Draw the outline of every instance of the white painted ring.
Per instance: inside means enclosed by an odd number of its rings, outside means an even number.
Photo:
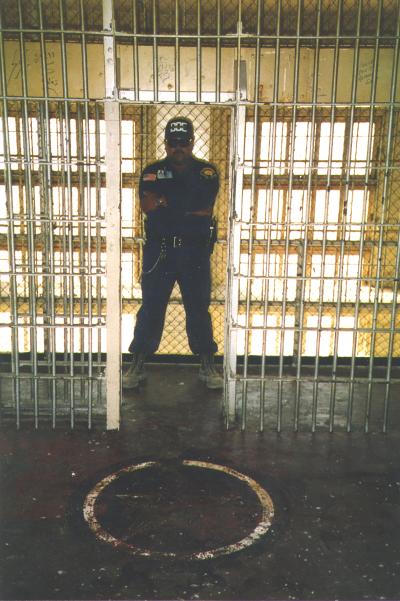
[[[95,504],[101,492],[114,481],[124,474],[149,468],[162,464],[160,462],[152,461],[127,466],[107,476],[96,484],[86,497],[83,506],[83,515],[90,528],[97,538],[117,548],[123,548],[135,556],[148,557],[159,559],[167,558],[171,559],[198,560],[211,559],[236,552],[245,549],[253,544],[266,534],[270,527],[274,516],[274,506],[270,495],[254,480],[248,476],[228,467],[212,463],[192,460],[185,460],[181,463],[185,466],[220,471],[246,483],[257,496],[262,508],[262,514],[261,519],[255,528],[246,536],[235,543],[204,551],[189,554],[155,551],[133,545],[115,537],[103,528],[95,514]]]

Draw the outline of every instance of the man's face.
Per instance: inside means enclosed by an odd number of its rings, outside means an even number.
[[[177,139],[171,139],[165,141],[165,147],[167,156],[172,164],[178,167],[182,167],[185,166],[192,155],[194,141],[189,141]]]

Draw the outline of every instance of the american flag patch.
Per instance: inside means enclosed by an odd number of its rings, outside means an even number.
[[[148,173],[143,175],[143,181],[156,181],[157,177],[157,175],[153,173]]]

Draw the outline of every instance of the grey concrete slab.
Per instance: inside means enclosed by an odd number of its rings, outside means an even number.
[[[2,423],[1,450],[1,599],[397,599],[400,591],[400,497],[399,432],[372,434],[318,431],[314,433],[226,431],[220,412],[220,393],[207,391],[197,380],[195,366],[150,365],[150,380],[143,389],[124,394],[123,425],[120,432],[103,432],[101,421],[90,431],[79,423],[73,433],[61,422],[55,432],[43,421],[37,432],[25,421],[18,432],[7,419]],[[185,458],[227,466],[253,478],[270,494],[275,506],[275,518],[266,536],[244,551],[205,561],[172,560],[136,557],[123,548],[116,548],[98,540],[83,519],[82,508],[87,494],[98,481],[125,465],[154,460],[173,470]],[[241,536],[257,519],[257,504],[243,489],[232,484],[232,489],[206,474],[189,481],[168,481],[168,472],[164,480],[153,473],[153,482],[143,480],[116,492],[119,501],[115,506],[111,496],[99,506],[100,519],[108,510],[108,527],[112,528],[112,510],[116,517],[116,531],[124,538],[123,522],[126,516],[130,540],[135,540],[134,517],[141,515],[141,541],[151,549],[172,546],[179,549],[179,536],[184,536],[183,546],[187,551],[192,546],[223,543]],[[126,506],[126,498],[139,489],[135,504]],[[200,495],[206,499],[199,512]]]

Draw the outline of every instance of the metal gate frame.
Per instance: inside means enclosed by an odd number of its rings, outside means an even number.
[[[322,0],[315,0],[319,10],[314,20],[315,32],[302,32],[302,3],[291,9],[292,33],[283,30],[285,3],[279,0],[272,16],[274,31],[261,29],[265,2],[248,3],[243,0],[229,4],[216,0],[218,24],[215,40],[215,104],[232,110],[232,153],[228,248],[229,252],[225,324],[226,353],[224,367],[225,389],[223,405],[228,428],[239,415],[241,429],[248,428],[248,403],[253,383],[259,386],[258,398],[259,430],[263,429],[266,415],[265,394],[270,382],[276,384],[276,430],[282,430],[283,393],[286,385],[295,385],[293,429],[300,429],[299,416],[303,386],[310,384],[311,430],[317,430],[319,385],[326,383],[330,388],[328,430],[333,431],[337,387],[346,386],[348,397],[344,427],[351,431],[354,395],[358,384],[367,386],[364,431],[370,431],[373,388],[378,384],[383,391],[383,432],[388,429],[390,392],[400,381],[393,373],[393,355],[398,348],[398,272],[400,264],[400,228],[387,214],[392,175],[398,173],[398,165],[392,163],[394,146],[398,157],[400,18],[389,30],[388,38],[380,42],[381,23],[400,13],[398,2],[389,7],[380,0],[365,34],[362,29],[363,2],[356,3],[352,14],[353,34],[342,33],[341,24],[349,7],[341,0],[329,16],[336,24],[336,33],[322,31]],[[360,261],[355,280],[359,295],[362,278],[370,281],[372,322],[364,327],[363,334],[369,337],[368,377],[358,378],[355,359],[356,339],[359,330],[358,317],[362,309],[359,298],[354,302],[356,319],[350,329],[353,334],[349,375],[341,379],[337,376],[341,307],[341,289],[347,284],[344,273],[345,239],[337,239],[340,267],[337,282],[339,290],[335,317],[332,373],[326,381],[321,375],[317,355],[313,375],[304,377],[302,348],[305,337],[304,293],[306,288],[308,238],[303,241],[302,261],[299,253],[296,283],[300,307],[294,327],[294,376],[288,376],[283,369],[283,343],[285,325],[281,326],[278,377],[267,377],[265,352],[260,358],[261,368],[257,378],[251,376],[249,351],[244,353],[242,370],[238,362],[239,337],[243,335],[246,350],[253,333],[249,318],[251,301],[251,275],[241,275],[241,227],[257,228],[259,224],[252,208],[249,217],[242,214],[246,172],[246,122],[250,112],[254,121],[254,136],[251,163],[251,193],[254,197],[257,164],[256,121],[268,104],[275,128],[278,110],[287,110],[294,122],[305,105],[315,125],[317,108],[323,105],[334,124],[336,112],[344,107],[349,113],[350,129],[356,122],[356,114],[360,104],[370,125],[378,106],[385,110],[385,137],[380,148],[384,157],[377,167],[381,174],[376,220],[369,224],[378,232],[375,239],[360,243],[360,252],[369,245],[374,256],[370,266],[373,273],[363,274]],[[180,86],[180,38],[183,32],[179,29],[179,2],[168,9],[152,1],[152,25],[147,17],[144,31],[139,30],[135,11],[131,34],[116,26],[114,16],[115,0],[102,0],[102,29],[85,30],[83,0],[78,2],[82,20],[81,31],[64,28],[62,10],[59,24],[54,30],[59,34],[63,89],[55,98],[49,94],[47,77],[43,77],[43,94],[38,99],[29,90],[25,48],[26,40],[38,40],[42,73],[47,69],[45,48],[52,30],[43,26],[44,3],[38,0],[38,29],[26,27],[22,18],[23,0],[16,3],[21,24],[10,26],[19,47],[21,75],[21,93],[7,95],[3,34],[0,30],[1,77],[6,137],[8,101],[19,102],[24,124],[29,122],[29,102],[42,102],[49,122],[49,104],[54,98],[67,106],[71,99],[68,93],[65,35],[79,36],[82,48],[82,76],[86,119],[89,100],[87,38],[95,33],[104,40],[105,94],[96,98],[104,105],[107,148],[106,160],[107,298],[106,329],[114,335],[107,337],[107,429],[118,429],[120,425],[121,383],[121,138],[121,106],[126,101],[143,106],[165,101],[160,95],[158,59],[164,33],[157,24],[157,15],[169,10],[176,23],[167,34],[169,47],[175,51],[175,98],[165,104],[185,104]],[[12,332],[12,382],[17,420],[19,424],[19,388],[24,379],[31,383],[36,428],[39,414],[38,395],[42,376],[37,361],[37,338],[40,327],[54,339],[55,320],[44,326],[36,320],[36,265],[31,261],[34,254],[35,211],[30,168],[23,175],[27,197],[26,223],[28,256],[29,316],[26,327],[35,350],[31,354],[31,374],[21,373],[18,355],[18,328],[26,322],[19,322],[16,300],[19,271],[15,264],[14,222],[11,218],[5,220],[8,226],[9,282],[13,297],[10,321]],[[196,63],[195,88],[196,106],[210,104],[203,98],[202,75],[204,70],[203,39],[213,37],[209,32],[203,36],[201,27],[202,11],[210,11],[211,4],[197,2],[197,9],[187,16],[195,26],[189,37]],[[117,50],[117,40],[132,35],[133,97],[126,99],[119,88]],[[332,66],[331,96],[322,103],[318,99],[319,63],[324,35],[330,38]],[[348,101],[339,102],[337,95],[340,50],[344,42],[352,44],[352,76]],[[282,52],[286,35],[293,53],[293,94],[291,100],[281,100],[278,92]],[[357,95],[357,77],[365,37],[371,49],[371,89],[369,102],[361,102]],[[262,42],[275,51],[272,103],[260,95]],[[299,100],[301,52],[308,47],[301,40],[313,37],[312,76],[308,100]],[[230,98],[222,95],[223,39],[225,35],[232,50],[229,61],[235,60],[236,81]],[[143,98],[139,68],[140,42],[145,37],[152,67],[153,95]],[[387,97],[377,102],[380,50],[387,47],[392,51],[392,66]],[[382,377],[375,377],[375,345],[380,335],[387,338],[387,360]],[[380,322],[380,287],[389,279],[393,301],[385,301],[386,321]],[[55,353],[53,345],[46,378],[53,391],[53,428],[55,424]],[[11,176],[12,160],[5,150],[4,169],[10,216],[12,212]],[[315,225],[310,214],[311,170],[304,180],[307,200],[305,229]],[[74,385],[86,377],[85,371],[74,371],[72,357],[70,373],[65,372],[64,382]],[[246,288],[246,323],[240,324],[241,279]],[[28,130],[21,132],[25,152],[19,160],[31,164]],[[51,176],[49,157],[44,152],[41,168],[45,179]],[[227,13],[237,23],[224,32],[222,16]],[[245,61],[247,46],[254,50],[247,78]],[[349,177],[342,185],[346,201],[352,186]],[[65,324],[72,331],[85,325],[82,320]],[[351,163],[351,142],[342,161]],[[319,310],[316,337],[321,337],[321,314]],[[364,185],[364,204],[370,176],[366,171]],[[46,276],[55,276],[50,256]],[[88,383],[90,391],[94,376],[89,365]],[[71,392],[71,428],[73,424],[74,396]],[[262,333],[264,340],[269,326],[264,318]],[[391,239],[384,238],[382,232],[392,228]],[[388,273],[383,264],[390,249]],[[292,190],[294,178],[291,172],[288,187]],[[253,239],[250,235],[248,248],[251,256]],[[360,226],[363,236],[367,226],[364,221]],[[285,312],[287,300],[285,291],[282,302]],[[288,164],[293,167],[293,147]],[[290,249],[287,240],[285,260]],[[253,82],[247,91],[246,80]],[[330,223],[324,216],[324,228]],[[288,279],[287,269],[281,279]],[[136,10],[136,0],[130,4]]]
[[[256,115],[262,104],[258,100],[259,46],[256,55],[254,97],[253,102],[246,102],[246,91],[237,87],[233,136],[233,157],[231,210],[229,221],[229,259],[227,287],[225,381],[224,410],[227,429],[239,421],[241,429],[246,430],[248,419],[249,386],[256,384],[258,389],[255,394],[258,401],[258,430],[263,431],[265,426],[266,394],[269,383],[277,382],[276,409],[276,429],[279,433],[283,426],[283,390],[285,384],[295,385],[293,420],[293,431],[300,430],[301,390],[302,384],[312,384],[310,425],[313,433],[319,427],[318,418],[319,389],[323,385],[329,391],[328,412],[324,428],[332,432],[335,426],[335,414],[338,386],[343,385],[349,390],[344,425],[346,432],[354,430],[353,407],[357,387],[362,391],[365,385],[365,412],[362,429],[367,433],[371,428],[372,395],[375,386],[375,394],[383,394],[381,431],[387,432],[389,419],[390,392],[400,380],[392,371],[395,333],[399,330],[395,327],[397,307],[398,279],[393,279],[393,299],[391,309],[389,351],[383,375],[376,375],[374,350],[377,331],[378,295],[375,291],[373,306],[373,320],[367,376],[357,376],[356,371],[356,338],[358,327],[357,320],[353,330],[353,349],[349,375],[339,377],[338,351],[340,306],[340,293],[343,282],[343,272],[339,279],[339,298],[336,311],[335,348],[331,375],[325,378],[319,371],[319,350],[315,361],[314,376],[303,375],[302,346],[304,312],[300,316],[300,323],[295,326],[294,333],[296,342],[293,360],[294,376],[285,375],[283,367],[283,328],[281,334],[281,352],[278,375],[266,374],[266,355],[261,356],[261,369],[255,379],[250,374],[249,357],[246,350],[243,359],[243,373],[238,374],[238,337],[240,330],[244,337],[244,349],[248,348],[248,341],[251,330],[247,318],[244,329],[239,323],[240,250],[241,244],[241,227],[246,221],[241,212],[244,187],[246,108],[253,107]],[[387,132],[384,154],[385,158],[382,197],[383,206],[380,212],[377,270],[372,276],[378,288],[383,276],[382,264],[384,249],[383,230],[390,226],[386,217],[393,146],[395,136],[396,96],[399,67],[399,35],[400,23],[398,19],[393,65],[392,63]],[[355,124],[357,77],[361,39],[357,38],[354,55],[350,111],[350,123]],[[379,36],[377,32],[372,71],[372,108],[368,108],[370,121],[376,100]],[[301,309],[303,309],[306,274],[304,261],[299,266],[297,287],[301,294]],[[317,63],[314,67],[314,75],[312,85],[313,95],[311,107],[313,124],[317,106]],[[294,96],[296,100],[298,88],[300,45],[297,39],[295,57]],[[274,124],[279,103],[277,96],[279,63],[275,63],[274,99],[273,104]],[[333,87],[333,100],[336,95],[339,34],[337,34]],[[247,316],[250,308],[249,287],[250,276],[246,276],[247,296]],[[361,6],[359,2],[357,18],[357,31],[360,36]],[[357,288],[359,297],[362,276],[360,263],[357,279]],[[399,272],[400,253],[397,245],[395,274]],[[249,227],[256,225],[257,219],[251,211]],[[350,164],[351,144],[348,144],[346,164]],[[289,106],[296,116],[297,105],[295,101]],[[344,238],[340,243],[342,259],[344,255]],[[349,195],[350,183],[346,182],[345,197]],[[255,145],[254,141],[252,163],[255,170]],[[360,308],[360,298],[356,300],[356,316]],[[251,255],[253,239],[250,235],[249,251]],[[333,116],[336,105],[333,101],[330,107]],[[237,82],[241,79],[238,66]],[[267,331],[265,319],[263,337]],[[237,50],[240,57],[240,38]],[[364,233],[365,223],[360,229]],[[255,187],[253,178],[252,193]],[[398,227],[397,240],[400,235]]]

